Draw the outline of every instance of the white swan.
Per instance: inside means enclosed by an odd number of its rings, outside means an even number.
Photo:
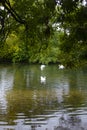
[[[59,69],[63,69],[66,68],[62,65],[58,65]]]
[[[42,71],[45,67],[45,65],[41,65],[40,68]]]

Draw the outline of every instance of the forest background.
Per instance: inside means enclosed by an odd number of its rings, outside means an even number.
[[[76,66],[74,67],[80,66],[87,63],[87,0],[0,0],[0,62],[20,63],[38,63],[42,64],[57,63],[62,63],[64,66],[69,67]]]

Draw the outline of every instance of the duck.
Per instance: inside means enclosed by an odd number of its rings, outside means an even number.
[[[45,67],[45,65],[41,65],[40,68],[42,71]]]
[[[64,65],[58,65],[59,69],[64,69],[65,68]]]

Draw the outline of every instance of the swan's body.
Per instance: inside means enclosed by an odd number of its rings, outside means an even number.
[[[45,65],[41,65],[40,68],[42,71],[45,67]]]
[[[59,65],[59,69],[64,69],[65,67],[63,65]]]

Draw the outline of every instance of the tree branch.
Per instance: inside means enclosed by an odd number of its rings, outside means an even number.
[[[12,16],[16,21],[22,24],[25,24],[25,20],[21,19],[21,18],[12,7],[9,1],[10,0],[1,0],[0,2],[5,8]]]

